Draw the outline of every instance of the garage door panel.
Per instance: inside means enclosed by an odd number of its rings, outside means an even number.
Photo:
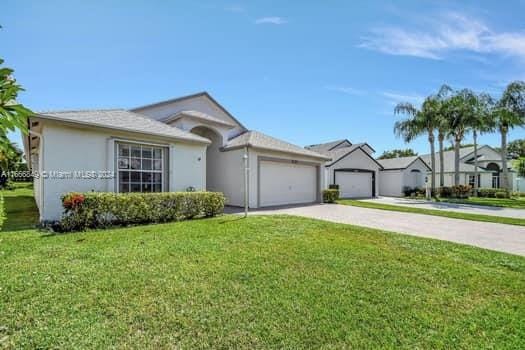
[[[346,172],[336,171],[335,176],[336,184],[338,184],[340,189],[340,194],[342,198],[364,198],[373,196],[372,187],[372,173],[368,172]]]
[[[260,161],[260,168],[259,176],[260,188],[260,206],[267,206],[291,204],[308,203],[317,201],[317,168],[314,166],[281,162],[269,161]]]

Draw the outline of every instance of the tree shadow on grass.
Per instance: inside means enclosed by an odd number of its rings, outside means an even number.
[[[18,231],[34,229],[37,225],[39,216],[34,197],[30,195],[12,195],[4,193],[5,209],[7,218],[2,228],[2,232],[11,231]]]

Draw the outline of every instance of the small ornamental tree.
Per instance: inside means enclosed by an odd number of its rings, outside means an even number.
[[[0,151],[6,151],[10,148],[11,144],[7,136],[8,133],[19,129],[23,134],[27,134],[27,119],[32,113],[32,111],[17,102],[18,93],[24,90],[13,77],[14,70],[3,66],[4,60],[0,58]]]

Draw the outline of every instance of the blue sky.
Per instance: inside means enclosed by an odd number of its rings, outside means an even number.
[[[410,147],[421,153],[427,153],[428,146],[424,137],[407,146],[392,134],[394,104],[401,101],[418,102],[445,83],[457,88],[467,87],[497,96],[510,80],[525,80],[525,1],[421,1],[256,1],[34,1],[4,0],[0,17],[0,55],[26,90],[19,100],[34,110],[132,107],[205,90],[210,93],[249,128],[302,145],[344,138],[357,142],[367,141],[380,153],[386,149]],[[480,142],[498,145],[498,135],[485,135]],[[525,130],[512,131],[510,139],[525,137]],[[20,140],[19,135],[11,135],[14,140]]]

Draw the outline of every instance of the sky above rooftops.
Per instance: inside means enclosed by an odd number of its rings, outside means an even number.
[[[370,1],[363,3],[344,1],[318,2],[215,1],[159,2],[137,1],[22,1],[4,0],[0,16],[2,51],[0,55],[15,72],[16,79],[26,88],[19,100],[34,110],[101,108],[129,108],[206,90],[247,127],[299,145],[306,145],[347,138],[354,143],[367,141],[380,154],[386,149],[411,147],[420,153],[429,153],[425,136],[407,146],[392,134],[394,105],[401,101],[417,103],[445,83],[457,88],[467,87],[497,96],[509,81],[525,78],[525,1],[484,2],[474,1]],[[479,142],[499,145],[498,135],[484,135]],[[525,137],[525,130],[519,129],[511,132],[510,139]],[[12,140],[19,141],[19,135],[12,135]]]

